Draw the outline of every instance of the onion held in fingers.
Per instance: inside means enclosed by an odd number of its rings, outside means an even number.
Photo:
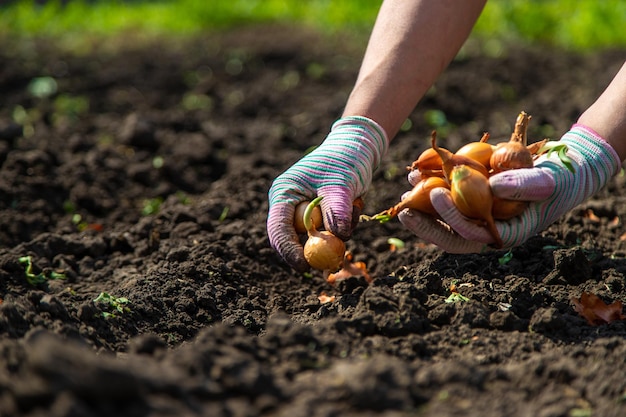
[[[430,199],[430,192],[432,189],[440,187],[449,188],[446,180],[440,177],[429,177],[422,180],[413,187],[403,198],[401,202],[400,202],[391,209],[394,216],[405,208],[415,209],[428,214],[437,215]]]
[[[449,182],[452,170],[455,166],[464,165],[472,168],[487,178],[489,174],[487,168],[481,163],[465,155],[457,155],[446,149],[438,146],[436,142],[436,131],[433,131],[431,135],[431,146],[440,156],[442,160],[442,166],[445,177]]]
[[[409,171],[419,170],[422,178],[433,176],[443,177],[442,165],[442,161],[441,157],[437,151],[431,147],[432,148],[428,148],[421,153],[417,160],[412,163],[411,166],[407,167]]]
[[[473,168],[466,165],[457,165],[452,170],[450,177],[450,188],[452,200],[457,208],[462,214],[471,219],[478,220],[490,233],[494,239],[496,248],[502,247],[503,243],[499,233],[496,227],[494,218],[492,214],[493,196],[488,179],[481,173]]]
[[[307,205],[305,212],[303,216],[303,220],[308,236],[308,238],[304,246],[304,255],[309,265],[315,269],[334,272],[340,269],[343,261],[346,249],[343,241],[329,231],[320,231],[313,225],[311,213],[316,208],[323,197],[318,197]]]
[[[527,148],[527,129],[531,116],[523,111],[518,116],[515,125],[514,130],[509,141],[496,145],[490,160],[490,164],[493,174],[512,169],[526,168],[530,168],[534,166],[533,156],[531,151]]]
[[[508,220],[512,218],[522,214],[524,210],[528,207],[529,203],[526,201],[515,200],[505,199],[499,198],[494,196],[493,200],[492,213],[494,219],[499,220]]]
[[[439,187],[449,188],[447,181],[441,177],[428,177],[419,181],[410,191],[405,194],[400,202],[386,210],[372,217],[373,220],[377,220],[383,223],[396,216],[401,211],[407,208],[413,209],[436,216],[438,214],[434,208],[430,199],[430,191]]]
[[[480,140],[481,141],[471,142],[466,144],[460,148],[455,152],[455,155],[460,155],[468,157],[475,160],[485,166],[489,171],[490,165],[490,160],[494,150],[494,146],[488,143],[487,142],[490,136],[489,133],[485,132]]]
[[[308,201],[304,201],[296,205],[294,215],[294,227],[297,233],[302,234],[307,232],[304,222],[304,214],[306,209],[310,202]],[[320,228],[323,222],[321,210],[319,206],[315,206],[311,213],[311,220],[315,228]]]

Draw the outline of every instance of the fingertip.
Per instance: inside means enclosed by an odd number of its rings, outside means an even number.
[[[319,195],[324,197],[320,202],[325,229],[329,231],[341,239],[345,241],[351,238],[353,227],[353,213],[354,211],[353,198],[345,193],[325,193],[320,190]]]
[[[422,176],[419,170],[415,169],[410,171],[407,175],[407,179],[410,185],[414,186],[422,180]]]
[[[278,203],[271,206],[268,214],[267,225],[267,231],[270,244],[287,264],[299,272],[307,272],[310,268],[304,256],[304,251],[294,227],[293,222],[295,207],[293,204],[285,203]]]
[[[449,190],[442,188],[435,188],[430,193],[431,201],[433,206],[444,221],[448,225],[466,241],[473,241],[482,244],[491,244],[494,240],[492,236],[486,228],[470,220],[459,211],[455,205]]]
[[[302,246],[298,244],[290,245],[285,245],[278,251],[281,256],[285,262],[289,265],[295,270],[300,273],[308,272],[310,270],[310,266],[306,260],[304,254]]]
[[[442,187],[436,187],[430,191],[429,195],[433,206],[440,216],[452,210],[457,210],[452,199],[451,193],[449,189]]]
[[[326,229],[345,242],[351,238],[353,229],[353,222],[351,217],[349,221],[344,218],[336,217],[331,216],[327,221],[325,218],[325,224],[327,223]]]
[[[528,169],[519,169],[501,172],[490,177],[489,180],[492,191],[494,195],[500,198],[527,201],[538,201],[547,199],[553,194],[556,186],[556,182],[553,174],[549,171],[537,168],[530,168]]]
[[[444,251],[450,253],[460,254],[467,253],[478,253],[483,250],[484,244],[467,240],[458,234],[446,224],[437,220],[431,216],[412,209],[405,209],[398,214],[399,221],[409,230],[421,239],[435,245]]]

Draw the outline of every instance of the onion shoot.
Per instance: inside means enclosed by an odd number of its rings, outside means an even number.
[[[323,197],[317,197],[308,204],[303,216],[303,222],[308,235],[308,238],[304,246],[304,254],[305,258],[311,267],[320,270],[334,272],[338,270],[342,265],[346,250],[344,241],[328,231],[318,231],[312,220],[312,214],[314,210],[319,204]]]

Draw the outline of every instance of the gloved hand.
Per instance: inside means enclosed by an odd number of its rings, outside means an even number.
[[[351,116],[342,118],[335,122],[323,143],[313,151],[301,159],[275,179],[269,191],[269,210],[267,222],[267,228],[270,244],[290,266],[301,272],[308,270],[309,266],[304,257],[303,249],[293,225],[295,206],[300,202],[313,199],[317,196],[323,196],[321,207],[325,228],[344,240],[348,240],[352,232],[353,201],[364,194],[371,183],[373,171],[377,168],[388,147],[387,135],[380,125],[365,117]]]
[[[575,124],[561,139],[560,143],[568,146],[567,156],[572,160],[574,172],[569,171],[557,155],[543,155],[538,158],[533,168],[506,171],[492,176],[489,181],[495,196],[507,199],[531,201],[527,209],[519,216],[507,221],[497,221],[496,225],[504,243],[503,249],[508,249],[521,244],[531,237],[543,230],[566,213],[596,193],[620,170],[621,162],[615,150],[595,132],[586,126]],[[445,251],[452,253],[478,253],[488,249],[488,245],[494,241],[485,228],[470,221],[457,210],[452,201],[449,190],[440,188],[430,191],[431,201],[445,224],[425,214],[412,210],[406,210],[399,214],[399,220],[419,237],[436,245]]]

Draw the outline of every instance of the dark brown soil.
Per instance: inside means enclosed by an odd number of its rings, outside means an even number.
[[[348,246],[357,260],[366,262],[374,281],[353,277],[331,287],[320,274],[298,275],[281,262],[268,244],[265,228],[268,188],[275,177],[321,140],[340,113],[357,72],[362,50],[341,39],[330,41],[296,29],[267,27],[205,37],[197,40],[118,49],[96,43],[76,55],[63,52],[46,42],[2,42],[0,62],[0,416],[467,416],[616,417],[626,415],[626,320],[593,327],[574,311],[571,298],[590,291],[607,302],[626,301],[626,229],[626,177],[618,174],[602,192],[514,251],[510,262],[501,262],[504,252],[463,256],[445,254],[413,237],[397,222],[360,224]],[[505,56],[491,57],[469,50],[453,64],[411,116],[412,127],[396,138],[365,199],[369,215],[391,206],[408,187],[404,168],[426,147],[431,128],[425,112],[439,109],[450,123],[439,129],[444,146],[453,149],[489,130],[494,138],[506,138],[520,109],[533,115],[530,138],[559,137],[608,82],[626,57],[626,51],[605,51],[585,55],[533,48],[507,47]],[[41,75],[55,78],[58,92],[38,99],[29,92],[28,83]],[[469,302],[445,303],[453,281]],[[387,238],[397,237],[408,243],[404,250],[390,251]],[[119,299],[119,307],[96,300],[102,292]],[[33,265],[29,284],[24,261],[28,255]],[[336,300],[322,304],[317,298],[324,292]],[[66,279],[53,279],[52,271],[65,274]]]

